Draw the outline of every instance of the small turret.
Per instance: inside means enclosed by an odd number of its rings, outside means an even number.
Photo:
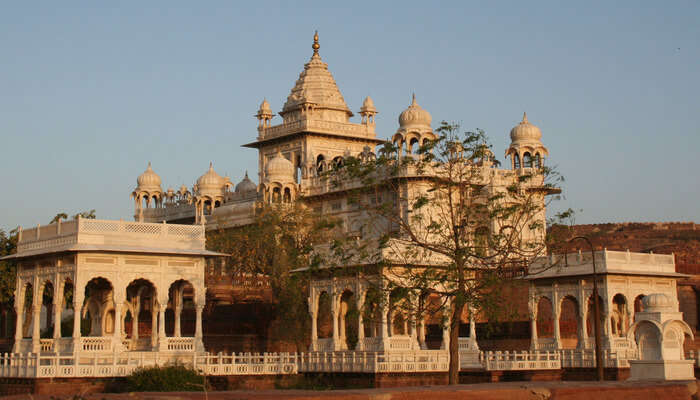
[[[511,156],[512,169],[531,168],[541,168],[544,164],[544,158],[549,156],[548,151],[541,141],[542,134],[539,128],[528,121],[526,113],[524,113],[521,122],[510,131],[511,143],[509,147],[506,151],[506,157]]]
[[[378,113],[371,98],[372,97],[367,96],[363,102],[362,106],[360,110],[360,114],[362,118],[362,124],[368,124],[375,125],[375,115]]]

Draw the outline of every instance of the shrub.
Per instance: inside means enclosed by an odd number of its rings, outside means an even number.
[[[127,390],[133,392],[137,391],[141,392],[156,391],[164,392],[173,391],[204,391],[205,378],[193,369],[181,365],[163,366],[157,366],[145,368],[139,368],[126,378],[127,384]]]

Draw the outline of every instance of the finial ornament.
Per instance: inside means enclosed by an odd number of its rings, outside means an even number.
[[[314,38],[314,44],[313,42],[312,49],[314,50],[314,54],[318,54],[318,50],[320,49],[318,31],[315,31]]]
[[[524,112],[522,122],[523,124],[528,123],[528,121],[527,117],[526,112]]]

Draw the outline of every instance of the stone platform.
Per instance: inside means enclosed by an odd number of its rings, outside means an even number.
[[[436,400],[464,399],[469,400],[523,400],[527,399],[550,400],[590,400],[593,396],[597,400],[630,399],[643,400],[648,399],[653,400],[698,399],[698,386],[696,381],[666,383],[592,382],[541,382],[537,383],[519,382],[447,386],[433,386],[414,388],[368,389],[321,391],[291,390],[238,391],[199,393],[159,393],[87,394],[82,398],[98,400],[159,399],[165,400],[190,399],[204,399],[271,400],[276,399],[293,400],[332,399],[351,400],[368,400],[372,399],[393,400],[405,399]],[[42,395],[16,395],[5,398],[11,400],[28,399],[37,400],[58,400],[60,396],[46,394]],[[65,395],[66,399],[73,397]]]

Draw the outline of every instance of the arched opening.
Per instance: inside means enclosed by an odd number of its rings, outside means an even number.
[[[418,154],[420,146],[419,143],[419,139],[417,138],[412,138],[409,143],[408,152],[415,155],[416,154]]]
[[[630,320],[626,299],[624,295],[618,293],[613,297],[612,308],[610,315],[610,319],[612,332],[612,336],[623,337],[627,334]]]
[[[542,168],[543,166],[542,159],[539,153],[538,152],[535,156],[535,164],[537,168]]]
[[[341,169],[344,165],[344,158],[340,156],[338,156],[333,159],[333,169],[336,170]]]
[[[430,293],[421,297],[425,298],[421,304],[422,310],[422,327],[419,337],[419,343],[422,339],[425,348],[431,350],[440,349],[443,344],[444,328],[447,322],[444,307],[443,300],[438,294]]]
[[[142,208],[146,209],[149,208],[150,201],[149,200],[149,196],[147,195],[145,196],[143,196],[141,200],[142,204]]]
[[[639,349],[639,356],[641,360],[661,360],[661,346],[660,333],[658,327],[652,323],[647,321],[643,321],[637,326],[635,334]]]
[[[546,297],[541,297],[537,304],[537,320],[536,318],[537,334],[538,338],[553,338],[553,328],[554,324],[552,302]]]
[[[331,311],[331,299],[329,294],[324,290],[319,296],[318,301],[317,324],[317,338],[328,338],[332,337],[333,331],[332,333],[333,327]]]
[[[40,323],[40,338],[53,338],[54,320],[54,287],[52,283],[47,281],[44,284],[41,300],[42,300],[41,306],[40,317],[42,321]]]
[[[381,336],[381,319],[382,301],[381,292],[376,288],[370,287],[366,293],[362,311],[363,313],[363,317],[364,333],[365,337],[377,337]]]
[[[322,174],[325,170],[325,156],[323,155],[318,155],[316,161],[316,167],[317,173],[318,175]]]
[[[345,342],[347,349],[354,349],[358,341],[358,320],[359,314],[355,294],[351,291],[346,289],[341,295],[340,304],[340,312],[338,324],[340,336],[340,340]]]
[[[106,334],[114,332],[114,315],[108,316],[109,311],[113,312],[114,305],[113,292],[113,287],[110,281],[102,277],[98,277],[90,280],[85,287],[85,301],[82,309],[81,332],[82,336],[105,336]]]
[[[296,156],[295,165],[295,176],[294,174],[295,183],[299,183],[301,182],[302,168],[302,161],[301,156]]]
[[[410,335],[410,329],[409,324],[411,312],[410,301],[408,297],[409,291],[405,288],[396,288],[391,291],[389,298],[389,304],[387,320],[389,323],[389,336]]]
[[[202,210],[204,215],[211,215],[212,209],[212,201],[209,199],[207,199],[203,201],[203,210]]]
[[[73,321],[75,317],[75,311],[73,307],[74,284],[67,278],[63,285],[62,300],[60,304],[62,308],[61,313],[61,320],[60,337],[73,337],[73,328],[74,326]]]
[[[165,317],[165,330],[167,336],[176,337],[194,337],[196,325],[196,316],[195,293],[193,285],[189,281],[183,280],[179,280],[172,283],[169,288],[169,297]]]
[[[634,303],[634,314],[635,312],[634,319],[636,323],[637,319],[636,313],[641,312],[645,311],[644,310],[643,300],[645,296],[644,294],[640,294],[635,298]]]
[[[562,348],[567,349],[575,349],[578,345],[579,321],[579,309],[577,300],[571,296],[565,296],[561,303],[559,322],[560,335]]]
[[[221,206],[221,202],[220,200],[216,200],[214,203],[214,208],[217,208]]]
[[[292,199],[291,192],[290,188],[285,188],[284,191],[283,198],[283,202],[286,203],[291,203]]]
[[[136,351],[141,351],[150,350],[155,344],[155,336],[157,336],[157,329],[154,329],[157,322],[156,290],[152,282],[144,279],[138,279],[131,282],[126,289],[126,297],[128,305],[123,311],[121,316],[126,334],[130,339],[129,350]],[[127,314],[129,318],[127,321]]]
[[[595,337],[595,325],[594,323],[595,307],[593,295],[588,297],[587,306],[586,329],[587,337]],[[605,320],[603,310],[604,301],[600,295],[598,295],[599,309],[600,312],[599,319],[601,330],[601,334],[603,333]]]
[[[274,187],[272,190],[272,202],[275,203],[280,203],[281,201],[281,188],[279,187]]]
[[[518,154],[514,154],[513,157],[514,167],[515,169],[519,169],[520,167],[520,158]]]
[[[529,152],[525,152],[523,155],[523,164],[525,168],[532,168],[532,158],[530,153]]]

